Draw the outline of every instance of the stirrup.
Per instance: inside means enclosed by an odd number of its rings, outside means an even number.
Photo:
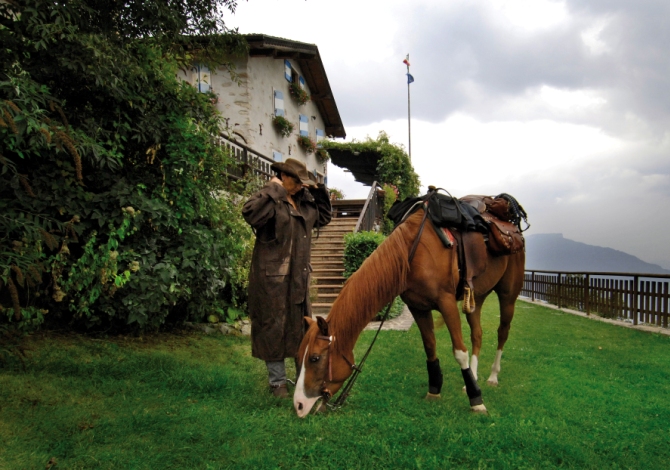
[[[465,314],[472,314],[475,310],[475,305],[474,292],[469,286],[465,286],[464,289],[462,307],[462,312]]]

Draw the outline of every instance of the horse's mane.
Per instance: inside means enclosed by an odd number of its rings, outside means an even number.
[[[406,289],[409,266],[408,262],[410,245],[416,235],[419,220],[413,216],[397,227],[379,247],[369,256],[355,273],[347,280],[335,301],[328,316],[329,330],[331,334],[336,336],[335,347],[342,352],[351,351],[361,332],[380,310]]]

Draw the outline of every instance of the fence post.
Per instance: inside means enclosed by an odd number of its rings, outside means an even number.
[[[634,276],[633,297],[633,319],[634,325],[638,325],[638,320],[639,298],[639,276]]]
[[[587,315],[590,315],[590,301],[589,297],[590,297],[589,293],[590,281],[590,275],[586,274],[585,278],[584,293],[584,309]]]
[[[535,301],[535,271],[531,271],[531,300],[534,301]]]
[[[558,285],[557,292],[558,297],[557,300],[557,306],[560,310],[561,306],[562,288],[562,275],[560,272],[557,277],[558,277],[557,284]]]

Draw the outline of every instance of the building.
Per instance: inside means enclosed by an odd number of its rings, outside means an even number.
[[[222,115],[225,125],[223,135],[238,158],[261,174],[267,176],[272,161],[282,161],[290,157],[302,160],[319,182],[327,182],[327,165],[314,153],[310,153],[299,144],[298,138],[303,135],[315,143],[326,137],[346,137],[345,131],[318,49],[316,45],[263,35],[246,35],[249,46],[248,56],[233,59],[237,81],[233,79],[226,68],[210,71],[204,65],[196,66],[182,77],[196,86],[203,92],[211,91],[218,96],[216,105]],[[283,136],[274,121],[276,116],[281,116],[294,126],[289,136]],[[310,97],[308,102],[300,104],[297,96],[305,93]]]

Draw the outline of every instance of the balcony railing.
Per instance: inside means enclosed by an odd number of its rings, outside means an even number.
[[[604,317],[630,321],[636,325],[640,323],[655,325],[668,328],[670,295],[669,290],[670,275],[664,275],[633,273],[539,271],[532,270],[525,272],[524,284],[521,295],[534,300],[538,300],[562,307],[583,311],[588,314],[594,313]]]
[[[274,162],[274,160],[265,156],[258,152],[242,144],[232,141],[224,136],[220,137],[220,144],[229,150],[235,162],[226,168],[226,172],[228,176],[234,179],[242,179],[251,173],[266,180],[270,180],[274,176],[270,167]]]

